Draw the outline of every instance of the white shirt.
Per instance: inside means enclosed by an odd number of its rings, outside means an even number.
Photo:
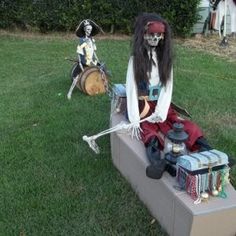
[[[138,99],[137,87],[134,76],[133,63],[133,57],[130,57],[130,59],[128,65],[127,73],[126,78],[126,85],[127,103],[127,107],[129,120],[131,123],[135,122],[135,123],[140,121],[140,116],[139,112]],[[171,102],[173,86],[173,70],[171,70],[170,80],[167,82],[166,86],[162,86],[155,110],[155,114],[157,114],[160,118],[160,122],[164,122],[166,120],[168,112],[169,107]],[[149,81],[151,86],[159,85],[160,80],[158,66],[153,65],[152,64],[152,68]],[[154,60],[156,65],[157,65],[155,50],[153,53],[153,60]]]

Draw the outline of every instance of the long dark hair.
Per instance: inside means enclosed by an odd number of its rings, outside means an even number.
[[[146,24],[150,21],[158,21],[164,23],[165,27],[164,39],[160,40],[158,45],[155,49],[157,57],[159,72],[161,84],[165,86],[170,77],[170,74],[172,66],[172,55],[171,34],[170,27],[168,23],[158,15],[154,13],[141,13],[137,18],[134,27],[134,33],[132,45],[133,49],[132,53],[134,58],[133,62],[135,79],[137,84],[144,81],[148,84],[149,82],[148,73],[152,72],[151,71],[151,64],[148,53],[149,47],[144,39],[145,29]]]

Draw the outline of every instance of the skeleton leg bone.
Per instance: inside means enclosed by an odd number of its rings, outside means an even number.
[[[73,90],[77,83],[79,78],[79,75],[77,75],[73,80],[73,81],[69,90],[68,95],[67,93],[67,97],[70,101],[71,97]]]
[[[95,135],[89,137],[86,135],[85,135],[81,138],[88,143],[90,148],[97,154],[101,153],[100,152],[99,147],[96,143],[95,140],[98,138],[107,134],[121,130],[131,130],[134,125],[134,123],[128,123],[120,122],[120,123],[113,127],[106,130],[102,131],[99,133]],[[145,121],[149,118],[144,118],[137,123],[140,123]]]

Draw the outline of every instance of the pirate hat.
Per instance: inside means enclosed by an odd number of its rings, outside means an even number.
[[[84,27],[87,25],[91,25],[92,27],[91,37],[92,36],[93,36],[99,33],[100,30],[103,34],[104,33],[102,29],[93,21],[89,19],[86,19],[82,21],[77,28],[75,32],[78,37],[83,37],[85,36]]]

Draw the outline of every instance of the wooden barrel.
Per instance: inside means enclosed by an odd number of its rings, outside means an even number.
[[[101,94],[106,92],[105,84],[107,83],[107,78],[104,72],[101,72],[99,68],[95,66],[91,66],[93,67],[86,67],[83,72],[80,73],[80,76],[78,81],[76,85],[81,91],[87,94],[92,96],[94,95]]]

